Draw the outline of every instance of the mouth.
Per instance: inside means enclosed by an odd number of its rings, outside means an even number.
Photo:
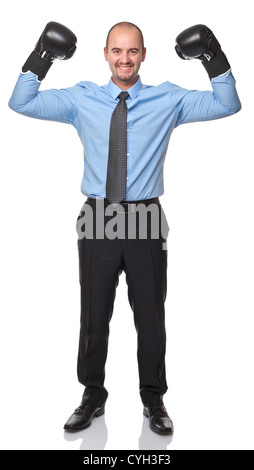
[[[128,72],[132,71],[132,67],[134,67],[129,65],[127,66],[118,66],[118,69],[123,72]]]

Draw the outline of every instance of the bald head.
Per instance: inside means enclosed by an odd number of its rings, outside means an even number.
[[[146,48],[144,47],[142,31],[135,25],[128,22],[121,22],[113,26],[110,30],[107,37],[106,46],[104,49],[104,55],[106,60],[109,64],[112,74],[112,79],[115,84],[119,86],[122,90],[126,90],[135,84],[138,79],[138,74],[141,63],[145,60],[146,52]]]
[[[139,33],[142,45],[142,49],[144,49],[144,40],[142,32],[135,24],[128,22],[122,22],[115,24],[109,31],[106,40],[106,49],[108,49],[108,46],[111,32],[117,28],[119,31],[124,30],[129,30],[136,29],[138,32]]]

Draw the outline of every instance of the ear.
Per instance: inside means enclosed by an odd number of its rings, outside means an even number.
[[[106,61],[108,61],[108,52],[106,47],[104,47],[104,56]]]
[[[144,48],[142,52],[142,63],[145,59],[146,55],[146,48]]]

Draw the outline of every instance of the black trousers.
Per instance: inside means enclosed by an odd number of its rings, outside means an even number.
[[[98,208],[95,203],[88,198],[81,210],[77,223],[85,222],[79,234],[78,244],[81,296],[80,334],[77,369],[79,382],[86,386],[85,395],[90,404],[103,404],[107,397],[108,393],[104,386],[105,372],[105,365],[107,356],[109,332],[109,324],[112,316],[115,296],[120,274],[125,272],[128,289],[128,298],[133,313],[138,342],[137,354],[139,375],[139,390],[142,402],[146,406],[150,406],[160,404],[167,389],[165,365],[166,340],[164,303],[166,298],[167,282],[167,251],[165,247],[168,228],[164,213],[158,199],[156,200],[158,216],[152,221],[152,213],[146,207],[141,218],[141,211],[131,213],[123,212],[105,216],[103,223],[104,235],[95,233],[98,225]],[[119,236],[109,238],[105,227],[111,227],[117,216],[118,226],[122,224]],[[134,222],[135,229],[134,238],[130,238],[129,227]],[[154,222],[157,226],[156,239],[153,233],[156,229]],[[145,223],[146,235],[142,231]],[[162,225],[164,221],[164,233],[162,234]],[[86,214],[87,205],[91,206]],[[106,206],[104,201],[104,216]],[[86,231],[86,236],[81,235]]]

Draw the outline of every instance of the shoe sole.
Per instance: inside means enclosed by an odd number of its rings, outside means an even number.
[[[167,431],[160,431],[156,428],[153,428],[150,424],[149,422],[149,428],[154,432],[161,435],[166,435],[173,434],[174,430],[173,429],[169,431],[165,430]],[[143,410],[143,415],[148,418],[149,418],[149,415],[147,411],[145,410]]]
[[[93,416],[91,422],[84,426],[76,428],[66,427],[64,425],[64,430],[68,432],[77,432],[87,428],[90,426],[94,417],[98,417],[102,416],[105,412],[105,407],[103,407],[103,408],[97,411]]]

